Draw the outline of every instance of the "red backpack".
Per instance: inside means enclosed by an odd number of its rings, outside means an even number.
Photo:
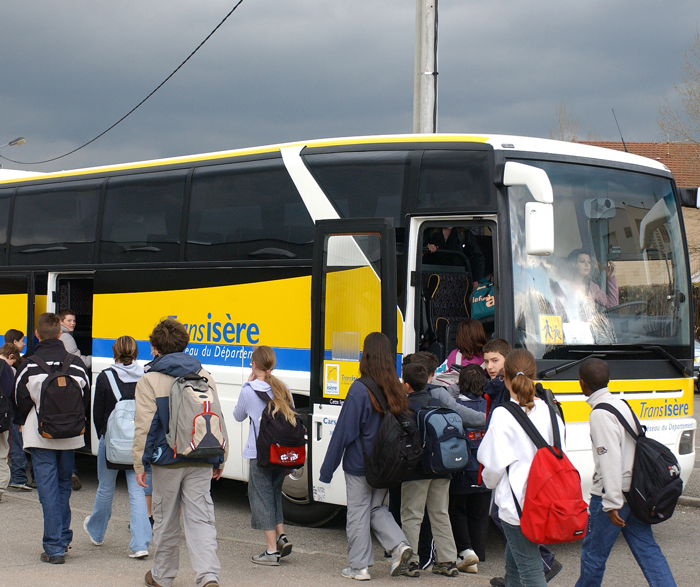
[[[532,462],[527,481],[524,501],[522,509],[511,487],[513,498],[520,518],[522,534],[535,544],[550,544],[576,541],[583,538],[586,533],[588,517],[587,504],[582,498],[580,474],[562,451],[558,423],[554,409],[547,403],[550,413],[553,431],[554,445],[550,446],[521,408],[513,402],[508,401],[503,405],[522,427],[538,449]]]

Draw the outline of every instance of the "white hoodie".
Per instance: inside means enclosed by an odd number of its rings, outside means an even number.
[[[477,458],[483,466],[482,478],[486,486],[492,490],[495,486],[494,499],[499,508],[499,518],[510,525],[520,526],[520,521],[511,491],[511,486],[522,508],[530,467],[537,451],[536,447],[522,427],[507,410],[496,407],[493,411],[487,431],[478,450]],[[544,401],[535,398],[533,407],[527,415],[545,440],[551,445],[553,441],[553,435],[549,408]],[[564,423],[557,415],[562,449],[566,452]],[[505,473],[509,466],[509,474]]]

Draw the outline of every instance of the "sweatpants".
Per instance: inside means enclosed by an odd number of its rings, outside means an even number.
[[[152,511],[154,522],[152,546],[154,550],[152,574],[154,580],[164,587],[171,587],[179,569],[180,536],[180,509],[191,563],[195,573],[195,582],[198,587],[210,581],[217,581],[220,570],[220,563],[216,553],[217,547],[214,508],[210,493],[212,474],[212,467],[195,467],[169,468],[153,465],[152,470],[153,491],[152,498]]]
[[[346,534],[347,532],[349,566],[356,569],[360,569],[374,565],[372,550],[371,529],[387,553],[392,553],[399,544],[407,541],[405,536],[394,519],[384,501],[388,490],[372,488],[367,482],[365,477],[345,474],[347,502]]]

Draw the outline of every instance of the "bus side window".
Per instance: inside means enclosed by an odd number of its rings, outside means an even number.
[[[16,197],[11,238],[10,263],[14,265],[32,265],[89,263],[93,261],[96,232],[98,200],[102,181],[94,180],[85,182],[71,182],[20,188]]]
[[[127,263],[177,261],[179,256],[179,246],[180,222],[183,204],[186,170],[169,172],[160,172],[122,177],[111,178],[107,185],[100,248],[100,263]]]
[[[189,212],[185,258],[189,261],[250,260],[269,259],[311,259],[314,224],[280,158],[245,163],[214,165],[196,169],[193,176]]]
[[[0,265],[5,264],[5,256],[7,244],[7,232],[11,199],[13,189],[0,190]]]

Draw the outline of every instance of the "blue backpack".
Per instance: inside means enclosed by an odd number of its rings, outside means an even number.
[[[477,459],[477,452],[486,431],[485,429],[467,428],[465,432],[471,456],[469,465],[459,479],[454,478],[453,483],[457,482],[463,489],[462,493],[470,493],[487,491],[486,487],[479,484],[478,474],[479,470],[479,463]],[[457,399],[456,401],[466,407],[485,414],[487,410],[487,400],[483,397],[467,396],[467,399]]]
[[[470,460],[470,453],[466,436],[465,436],[461,417],[451,409],[443,408],[437,399],[432,398],[426,403],[414,400],[410,402],[412,409],[415,413],[423,448],[420,464],[425,473],[437,475],[446,475],[463,471],[468,467]]]

